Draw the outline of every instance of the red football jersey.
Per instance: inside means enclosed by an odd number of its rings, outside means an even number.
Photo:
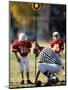
[[[58,40],[52,40],[50,44],[52,49],[53,47],[55,51],[60,57],[60,55],[61,50],[65,49],[64,48],[64,41],[60,39],[56,39]]]
[[[20,55],[24,57],[27,56],[30,51],[30,49],[32,46],[31,42],[26,40],[24,41],[20,41],[16,40],[12,45],[12,50],[20,53]]]

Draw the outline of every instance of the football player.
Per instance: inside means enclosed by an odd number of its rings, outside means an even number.
[[[35,42],[34,45],[35,43],[35,48],[33,49],[33,53],[34,53],[36,58],[37,58],[39,54],[44,47],[39,45],[36,40]]]
[[[61,38],[60,40],[60,36],[58,32],[54,32],[53,35],[53,40],[52,38],[50,45],[52,49],[53,47],[53,49],[56,53],[57,55],[61,56],[62,53],[64,49],[64,42]]]
[[[29,62],[28,55],[30,52],[30,50],[32,46],[31,42],[27,40],[27,35],[24,33],[20,33],[18,39],[19,40],[14,41],[14,43],[12,45],[12,50],[15,54],[18,62],[19,62],[20,66],[20,70],[22,79],[21,84],[24,84],[24,76],[23,75],[24,71],[24,67],[25,65],[27,79],[27,84],[32,84],[32,83],[29,76],[30,69]]]

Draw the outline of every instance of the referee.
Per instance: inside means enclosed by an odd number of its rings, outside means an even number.
[[[48,79],[52,78],[50,77],[52,73],[53,76],[54,74],[59,72],[62,68],[62,66],[63,68],[62,63],[59,57],[54,51],[53,49],[49,48],[44,48],[40,51],[39,56],[39,60],[38,71],[36,76],[35,83],[37,82],[40,72],[44,74],[46,76],[47,76]],[[38,48],[41,46],[37,47],[37,51],[38,49]],[[35,55],[37,52],[36,50],[36,52]]]

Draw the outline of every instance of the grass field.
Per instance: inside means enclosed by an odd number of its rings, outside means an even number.
[[[26,85],[20,85],[21,77],[19,69],[19,64],[16,60],[16,58],[14,54],[12,53],[10,53],[10,81],[9,85],[10,83],[10,88],[14,88],[25,87],[34,87],[34,85],[30,85],[26,84],[26,72],[24,72],[25,84]],[[33,83],[35,80],[35,57],[33,53],[30,53],[28,57],[29,57],[30,67],[30,78]],[[64,81],[63,80],[65,81],[65,74],[62,73],[66,71],[63,71],[63,70],[57,74],[57,78],[58,77],[60,81]],[[40,74],[39,79],[39,80],[43,81],[41,82],[43,83],[47,82],[47,77],[46,77],[42,74]],[[65,53],[63,51],[62,59],[65,67]],[[61,83],[61,84],[62,84],[63,83]],[[59,84],[58,83],[58,85],[59,85]]]

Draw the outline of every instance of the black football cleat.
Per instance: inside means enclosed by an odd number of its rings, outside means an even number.
[[[56,77],[55,76],[48,78],[48,81],[46,85],[47,86],[51,86],[56,85],[59,81],[60,80]]]
[[[27,84],[34,84],[30,81],[32,80],[27,80]]]
[[[23,81],[22,79],[21,84],[24,84],[24,80]]]

